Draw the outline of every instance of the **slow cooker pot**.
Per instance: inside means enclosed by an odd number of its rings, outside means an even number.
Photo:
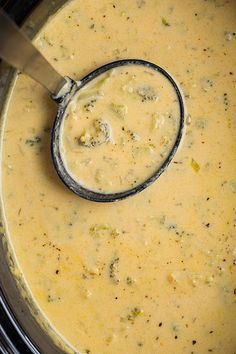
[[[38,309],[33,309],[33,305],[20,289],[23,285],[19,286],[11,270],[14,269],[14,262],[9,251],[6,240],[7,236],[4,226],[4,220],[2,211],[1,210],[0,223],[0,353],[18,354],[41,353],[49,354],[58,353],[63,353],[63,349],[60,348],[60,341],[53,341],[51,336],[48,335],[48,328],[39,324],[35,319],[34,315]],[[32,38],[46,21],[48,17],[60,8],[66,1],[64,0],[45,0],[41,1],[37,0],[0,0],[0,7],[3,7],[5,11],[9,13],[12,19],[21,26],[27,35]],[[11,89],[11,85],[15,78],[15,71],[3,62],[0,62],[0,117],[4,109],[6,98],[8,93]],[[1,118],[1,127],[3,122]]]

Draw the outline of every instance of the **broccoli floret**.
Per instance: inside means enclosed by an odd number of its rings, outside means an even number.
[[[109,265],[109,276],[112,281],[114,284],[118,284],[120,281],[120,279],[118,277],[118,267],[117,269],[120,260],[119,257],[117,257],[113,259]]]
[[[86,147],[95,147],[111,140],[111,130],[110,125],[101,119],[97,119],[93,121],[92,125],[92,129],[89,131],[85,131],[80,137],[76,138],[79,144]]]
[[[136,92],[141,97],[142,101],[142,102],[147,101],[156,101],[158,99],[158,95],[156,91],[155,91],[153,87],[149,86],[141,86],[143,87],[139,87]]]

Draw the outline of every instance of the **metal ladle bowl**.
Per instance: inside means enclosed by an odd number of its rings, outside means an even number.
[[[56,117],[51,134],[51,152],[53,163],[58,174],[63,183],[73,192],[77,195],[90,201],[103,202],[114,202],[126,198],[142,191],[155,181],[165,170],[174,156],[180,143],[183,134],[184,126],[184,101],[180,89],[175,81],[168,72],[159,66],[153,63],[139,59],[125,59],[112,62],[98,68],[77,82],[68,77],[62,77],[48,62],[4,12],[0,8],[0,56],[14,67],[29,75],[47,89],[51,94],[52,99],[58,104]],[[75,94],[87,84],[107,71],[117,67],[125,66],[126,65],[141,65],[152,69],[163,75],[170,83],[174,89],[178,100],[180,116],[178,129],[174,143],[169,153],[163,162],[151,176],[142,183],[128,190],[115,193],[102,193],[88,189],[75,180],[66,168],[62,158],[60,139],[62,125],[67,107]]]

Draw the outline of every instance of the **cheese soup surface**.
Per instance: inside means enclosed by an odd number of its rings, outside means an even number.
[[[62,154],[65,166],[74,179],[87,188],[101,192],[121,192],[132,188],[144,182],[156,172],[163,165],[170,153],[176,141],[180,123],[180,110],[178,97],[172,84],[164,75],[152,68],[141,65],[133,65],[129,64],[109,70],[84,86],[72,99],[66,110],[61,136]]]
[[[236,290],[235,278],[236,256],[235,228],[236,212],[236,124],[235,120],[236,66],[236,4],[234,0],[165,0],[85,0],[72,0],[48,21],[34,40],[35,44],[60,73],[78,80],[96,68],[113,60],[129,58],[141,58],[159,65],[175,76],[183,89],[187,110],[185,135],[182,144],[170,166],[154,184],[138,195],[116,203],[102,204],[82,200],[64,187],[53,168],[50,153],[50,132],[57,109],[45,90],[23,74],[18,75],[9,99],[3,136],[2,179],[2,192],[9,238],[17,263],[36,305],[61,338],[70,344],[72,352],[86,354],[116,354],[120,353],[171,354],[207,353],[234,354],[236,349]],[[108,120],[111,115],[119,128],[130,112],[123,105],[127,104],[118,98],[109,105],[109,117],[93,117],[86,128],[91,133],[93,119]],[[159,116],[143,115],[137,113],[137,123],[149,118],[150,125],[141,124],[133,132],[140,136],[143,128],[146,138],[149,134],[153,144],[154,134],[159,134]],[[97,171],[97,188],[105,188],[112,180],[113,173],[106,181],[101,172]],[[73,131],[82,143],[91,140],[77,128]],[[152,153],[140,151],[136,154],[139,160],[152,158]],[[172,122],[167,116],[168,110],[163,109],[164,125]],[[94,186],[96,170],[92,170],[89,182]],[[153,106],[162,100],[148,102]],[[126,126],[123,138],[128,139]],[[140,165],[145,176],[145,164]],[[127,188],[113,182],[113,186]],[[131,142],[139,145],[141,140]],[[174,107],[172,114],[178,114]],[[94,111],[87,111],[89,117]],[[105,144],[95,148],[104,148]]]

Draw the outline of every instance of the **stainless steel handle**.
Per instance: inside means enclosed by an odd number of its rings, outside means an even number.
[[[27,74],[46,88],[47,88],[55,97],[65,84],[67,84],[67,80],[58,73],[34,46],[11,19],[0,9],[0,56],[7,62],[14,67]]]

